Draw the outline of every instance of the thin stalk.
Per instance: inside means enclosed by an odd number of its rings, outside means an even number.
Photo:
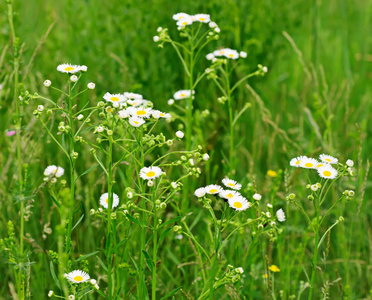
[[[107,223],[107,232],[106,249],[108,257],[108,299],[111,300],[112,298],[112,279],[111,275],[112,271],[112,257],[111,248],[112,242],[111,240],[115,238],[111,232],[111,225],[112,221],[111,217],[111,213],[113,202],[113,191],[112,187],[113,179],[112,157],[113,153],[113,145],[112,138],[110,138],[109,141],[109,155],[108,178],[108,197],[107,218],[108,222]]]
[[[229,119],[230,139],[230,143],[229,164],[229,174],[233,176],[234,164],[234,128],[233,124],[234,118],[233,120],[232,101],[230,83],[228,74],[229,74],[228,70],[228,66],[226,63],[226,72],[225,76],[226,80],[226,92],[228,100],[228,107]]]
[[[313,293],[314,285],[316,270],[318,254],[319,233],[319,206],[320,198],[318,198],[318,203],[316,209],[316,220],[315,241],[315,251],[313,259],[313,263],[311,279],[310,286],[309,295],[308,300],[311,300],[312,298]]]
[[[155,191],[154,193],[153,201],[154,205],[154,220],[153,239],[153,261],[154,263],[152,271],[152,300],[156,300],[156,276],[157,254],[157,234],[158,230],[157,228],[158,224],[157,215],[157,211],[155,203]]]

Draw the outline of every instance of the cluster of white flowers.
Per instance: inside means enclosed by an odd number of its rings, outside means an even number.
[[[332,168],[332,164],[336,164],[338,163],[338,159],[332,156],[325,154],[321,154],[319,157],[320,161],[317,160],[313,158],[310,158],[306,156],[301,156],[294,158],[290,161],[290,165],[294,167],[299,167],[307,169],[313,169],[317,170],[320,177],[328,179],[334,179],[338,176],[338,172],[333,166]]]
[[[248,57],[247,56],[247,53],[243,51],[240,52],[240,53],[236,50],[228,48],[224,48],[216,50],[212,53],[207,54],[206,57],[209,60],[213,60],[220,57],[224,57],[230,59],[238,59],[239,57],[244,58]]]
[[[181,13],[183,12],[175,14],[174,13],[173,18],[176,22],[177,21],[176,25],[180,27],[185,27],[185,26],[193,24],[194,22],[207,23],[211,23],[211,19],[209,14],[202,14],[190,15],[186,13]]]
[[[61,167],[53,165],[51,165],[47,167],[44,172],[44,176],[48,176],[44,178],[44,181],[48,181],[49,179],[52,183],[56,183],[58,178],[64,175],[64,169]]]
[[[64,73],[74,74],[75,73],[82,72],[86,72],[87,70],[87,66],[83,65],[62,64],[61,64],[57,66],[57,71]],[[76,79],[77,81],[77,77],[75,75]],[[45,86],[45,81],[44,84]]]

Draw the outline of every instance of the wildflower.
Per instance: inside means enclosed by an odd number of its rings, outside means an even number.
[[[204,197],[206,193],[206,189],[203,187],[199,187],[201,188],[196,189],[194,193],[195,196],[199,198]]]
[[[64,169],[62,167],[58,167],[54,165],[50,165],[45,169],[44,174],[46,176],[54,175],[54,176],[59,178],[60,177],[64,175]]]
[[[133,193],[132,192],[128,192],[127,194],[127,198],[130,199],[133,197]]]
[[[177,21],[176,25],[182,28],[185,26],[190,25],[193,23],[193,19],[190,17],[188,18],[183,18]]]
[[[186,13],[181,13],[183,12],[175,14],[171,17],[175,20],[180,20],[186,18],[190,18],[190,15]]]
[[[99,133],[103,132],[104,131],[104,127],[101,125],[100,125],[96,127],[95,131]]]
[[[268,72],[268,68],[265,66],[263,66],[262,71],[263,69],[264,73],[267,73]]]
[[[267,218],[271,218],[271,213],[269,212],[264,213],[266,214]]]
[[[197,14],[193,16],[193,18],[196,22],[197,21],[204,23],[208,23],[212,20],[210,20],[210,15],[208,14]]]
[[[134,117],[130,117],[129,120],[129,124],[134,127],[138,127],[145,123],[146,122],[142,119],[144,118]]]
[[[181,139],[184,137],[184,133],[181,131],[177,131],[176,134],[177,137]]]
[[[193,166],[194,166],[194,161],[191,157],[189,160],[190,165]]]
[[[280,269],[275,265],[271,265],[269,268],[270,271],[275,272],[280,272]]]
[[[300,163],[305,159],[308,157],[305,156],[298,156],[300,157],[293,158],[290,162],[290,166],[296,167],[300,167]]]
[[[143,179],[147,180],[159,177],[162,173],[162,169],[156,166],[151,166],[149,167],[145,167],[140,170],[139,176]]]
[[[287,219],[285,219],[285,214],[283,210],[284,209],[279,209],[276,213],[277,218],[279,222],[283,222]]]
[[[57,70],[58,71],[64,73],[72,73],[70,74],[76,73],[80,71],[81,71],[81,66],[77,65],[66,64],[65,64],[58,65]]]
[[[206,161],[211,157],[206,153],[203,155],[203,160]]]
[[[249,208],[250,207],[250,203],[242,196],[238,196],[236,197],[231,198],[233,199],[228,199],[228,203],[230,207],[234,209],[239,211],[243,211]]]
[[[239,267],[235,269],[236,272],[242,274],[244,273],[244,271],[242,267]]]
[[[268,170],[267,173],[268,176],[271,177],[276,177],[277,176],[277,172],[273,170]]]
[[[311,185],[311,190],[315,192],[318,190],[318,186],[316,184],[312,184],[314,185]]]
[[[88,67],[84,65],[82,65],[81,67],[80,65],[80,70],[83,72],[87,72]]]
[[[182,238],[183,240],[183,235],[181,234],[177,234],[179,235],[175,235],[175,239],[181,240]]]
[[[206,59],[209,60],[213,60],[211,59],[215,58],[214,54],[212,53],[210,53],[206,55]]]
[[[231,188],[235,190],[240,190],[242,186],[241,184],[233,180],[226,178],[225,177],[222,181],[223,184],[227,187]]]
[[[208,22],[210,23],[208,24],[210,28],[216,28],[217,26],[217,24],[215,22],[211,21],[212,22]]]
[[[231,190],[224,190],[219,193],[219,196],[224,199],[233,199],[234,197],[241,196],[241,194],[239,192]]]
[[[316,159],[312,158],[307,158],[307,157],[303,159],[300,163],[300,167],[310,169],[315,169],[316,167],[317,164],[318,166],[318,161]]]
[[[54,291],[52,290],[51,289],[48,293],[48,297],[52,297],[54,295]]]
[[[353,197],[355,194],[356,193],[352,190],[349,190],[348,192],[348,196]]]
[[[256,193],[252,196],[253,199],[258,201],[261,200],[262,196],[260,194]]]
[[[273,208],[273,205],[269,203],[267,203],[267,207],[269,208]]]
[[[346,161],[346,165],[350,167],[353,167],[354,165],[354,164],[353,160],[349,159]]]
[[[239,54],[236,50],[230,49],[224,53],[224,56],[227,58],[231,59],[235,59],[239,58]]]
[[[152,187],[154,184],[155,183],[151,180],[148,180],[147,185],[148,187]]]
[[[315,169],[317,169],[326,165],[328,165],[321,162],[318,162],[315,167]]]
[[[50,80],[45,80],[43,83],[44,86],[46,87],[50,87],[52,83]]]
[[[173,105],[175,101],[173,100],[175,99],[169,99],[167,103],[169,104],[167,105]]]
[[[158,42],[160,40],[159,36],[154,36],[153,39],[154,42]]]
[[[68,300],[75,300],[75,296],[73,295],[69,295],[68,298]]]
[[[329,155],[323,154],[322,153],[319,157],[321,160],[322,161],[326,163],[332,164],[336,164],[338,163],[338,159]]]
[[[182,99],[189,98],[191,95],[191,91],[189,90],[179,90],[181,91],[177,91],[174,95],[174,99],[176,100],[180,100]],[[194,94],[194,91],[193,92]]]
[[[90,282],[93,286],[94,285],[98,282],[94,279],[91,279]]]
[[[157,32],[160,32],[164,29],[162,27],[158,27],[157,30]]]
[[[221,186],[217,185],[209,185],[205,187],[206,191],[206,193],[211,194],[217,194],[221,192],[223,190]]]
[[[247,57],[247,53],[243,51],[242,51],[239,53],[240,57],[245,58]]]
[[[93,209],[90,210],[90,215],[94,215],[95,214],[95,210]]]
[[[44,106],[43,105],[39,105],[37,108],[38,111],[41,112],[44,110]]]
[[[126,99],[123,95],[119,94],[111,94],[107,92],[103,97],[107,102],[116,103],[122,103],[126,101]]]
[[[142,106],[138,107],[132,107],[129,109],[128,109],[132,117],[149,118],[151,114],[151,108],[147,108]]]
[[[328,179],[332,179],[336,178],[338,173],[336,169],[329,165],[324,165],[326,166],[321,167],[318,169],[318,173],[320,177]]]
[[[172,182],[171,184],[172,188],[176,189],[178,187],[178,183],[176,182]]]
[[[95,89],[95,83],[91,82],[87,84],[87,88],[92,90]]]
[[[140,94],[129,92],[124,92],[124,97],[128,98],[129,99],[143,99],[143,96]]]
[[[128,110],[125,109],[123,110],[118,111],[119,117],[119,118],[124,119],[124,118],[128,118],[129,116],[130,115]]]
[[[107,193],[105,193],[101,195],[100,200],[100,205],[107,209],[108,208],[109,198],[109,194]],[[119,202],[119,196],[117,194],[113,193],[113,199],[112,208],[114,208],[118,206]]]
[[[73,82],[77,82],[78,81],[78,77],[76,75],[72,75],[70,78],[71,81]]]
[[[75,283],[80,283],[88,281],[90,278],[89,274],[86,273],[86,272],[79,270],[75,270],[67,274],[65,272],[64,277],[67,278],[70,282]]]
[[[77,120],[81,120],[85,117],[84,116],[83,114],[79,114],[77,117]]]
[[[219,27],[215,27],[214,31],[218,33],[220,33],[220,28]]]
[[[99,289],[99,285],[97,283],[96,285],[95,283],[94,288],[98,290]]]
[[[214,56],[218,57],[223,56],[229,51],[232,49],[229,48],[224,48],[216,50],[213,52]]]
[[[169,113],[164,113],[158,110],[152,110],[151,115],[152,113],[152,115],[155,119],[164,118],[168,119],[172,117],[171,116]]]

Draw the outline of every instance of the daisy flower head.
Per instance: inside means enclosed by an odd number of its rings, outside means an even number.
[[[69,295],[68,298],[68,300],[75,300],[75,296],[73,295]]]
[[[338,163],[338,159],[329,155],[325,154],[321,154],[319,157],[321,161],[322,161],[329,164],[336,164]]]
[[[152,109],[148,107],[149,108],[142,106],[138,107],[132,107],[132,110],[131,108],[130,113],[132,117],[149,118],[151,115]]]
[[[335,179],[337,177],[338,173],[336,169],[335,169],[330,165],[326,165],[324,166],[317,169],[317,170],[320,177],[328,179]]]
[[[256,193],[251,197],[255,200],[258,201],[260,201],[262,197],[260,194]]]
[[[285,214],[283,210],[284,209],[279,209],[276,213],[277,218],[279,222],[283,222],[287,219],[285,219]]]
[[[232,180],[233,179],[224,178],[222,181],[223,184],[227,187],[231,188],[235,190],[240,190],[242,186],[241,184],[236,181]]]
[[[118,111],[119,117],[119,118],[124,119],[129,117],[130,115],[129,111],[126,109],[125,109]]]
[[[239,53],[240,57],[245,58],[247,57],[247,53],[244,51],[242,51]]]
[[[131,100],[136,99],[136,100],[139,99],[143,99],[143,96],[140,94],[129,92],[124,92],[124,97],[128,98],[129,99],[133,99]]]
[[[151,166],[149,167],[145,167],[141,169],[139,175],[142,179],[146,180],[150,180],[156,178],[158,178],[162,173],[162,171],[160,167],[155,166]]]
[[[233,49],[227,48],[222,48],[217,50],[216,50],[213,52],[214,56],[219,57],[223,56],[227,53]]]
[[[249,202],[242,196],[238,196],[228,200],[228,203],[230,207],[234,209],[239,211],[243,211],[247,209],[251,206]]]
[[[323,167],[327,165],[328,165],[328,164],[321,162],[317,162],[316,167],[315,165],[315,169],[320,169],[318,168]]]
[[[199,188],[194,191],[194,195],[199,198],[204,197],[206,193],[206,188],[202,187]]]
[[[50,87],[52,83],[50,80],[45,80],[43,84],[45,87]]]
[[[174,93],[173,99],[174,98],[175,100],[179,100],[189,98],[191,95],[191,91],[189,90],[181,90]],[[194,92],[193,93],[194,95]]]
[[[212,60],[214,57],[215,59],[215,57],[214,53],[210,53],[206,55],[206,59],[208,60]]]
[[[174,14],[172,17],[173,19],[177,21],[185,18],[190,18],[190,15],[186,13],[181,12],[181,13]]]
[[[68,73],[73,74],[78,72],[81,71],[81,66],[77,65],[67,64],[61,64],[57,66],[57,71],[64,73]]]
[[[108,207],[109,200],[109,196],[108,193],[105,193],[101,195],[100,200],[100,205],[107,209]],[[113,199],[112,208],[114,208],[118,206],[119,204],[119,198],[117,194],[113,193]]]
[[[149,101],[148,101],[141,99],[130,99],[126,101],[128,102],[127,103],[133,106],[134,107],[139,106],[143,105],[141,106],[146,106]]]
[[[66,279],[73,283],[80,283],[87,282],[90,278],[89,274],[86,273],[86,272],[79,270],[75,270],[69,273],[65,273],[64,276]]]
[[[210,16],[209,14],[197,14],[193,16],[194,21],[198,21],[204,23],[209,23],[211,21]]]
[[[206,191],[206,193],[211,194],[217,194],[221,192],[223,190],[221,186],[217,185],[212,185],[214,184],[210,185],[209,185],[205,187]]]
[[[122,103],[126,101],[126,98],[121,94],[112,94],[107,92],[103,97],[107,102],[116,103]]]
[[[349,159],[346,161],[346,165],[350,167],[353,167],[354,165],[354,164],[353,160]]]
[[[290,166],[296,167],[300,167],[300,163],[305,159],[308,157],[305,156],[298,156],[300,157],[293,158],[290,162]]]
[[[139,117],[133,116],[135,117],[130,117],[129,120],[129,124],[134,127],[139,127],[145,123],[144,119]]]
[[[224,190],[219,193],[219,195],[220,197],[227,200],[232,199],[235,197],[241,196],[241,194],[239,192],[231,190]]]
[[[50,165],[45,169],[44,174],[45,176],[49,176],[52,175],[59,178],[60,177],[64,175],[64,169],[62,167],[58,167],[54,165]]]
[[[161,118],[170,119],[171,117],[172,116],[168,113],[164,113],[158,110],[152,110],[152,113],[151,113],[154,118],[157,119]]]
[[[239,54],[236,50],[230,49],[223,54],[226,58],[233,59],[234,59],[234,60],[239,58]]]
[[[309,158],[307,157],[303,159],[300,163],[300,167],[310,169],[315,169],[316,167],[319,163],[316,159],[312,158]]]
[[[194,20],[193,21],[193,17],[189,16],[191,17],[185,18],[183,18],[177,21],[176,25],[180,27],[184,27],[185,26],[190,25],[192,24]]]

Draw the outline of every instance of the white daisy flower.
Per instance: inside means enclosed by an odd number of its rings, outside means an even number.
[[[40,113],[41,112],[44,110],[44,106],[42,105],[38,105],[37,109]]]
[[[285,219],[285,214],[283,210],[284,209],[279,209],[276,213],[277,218],[279,222],[283,222],[287,219]]]
[[[240,57],[245,58],[247,57],[247,53],[243,51],[242,51],[239,53]]]
[[[178,138],[182,139],[184,137],[184,133],[182,131],[178,131],[175,133]]]
[[[181,20],[177,21],[176,25],[180,27],[185,27],[183,26],[191,25],[193,22],[193,18],[191,17],[187,18],[182,18]]]
[[[45,87],[50,87],[52,83],[50,80],[45,80],[43,84]]]
[[[172,116],[168,113],[164,113],[158,110],[152,110],[152,116],[156,119],[163,118],[170,119],[171,117]]]
[[[153,104],[150,101],[142,99],[130,99],[126,102],[129,104],[133,106],[133,107],[138,106],[148,106],[146,105],[150,103]]]
[[[242,267],[239,267],[235,269],[236,272],[242,274],[244,273],[244,271]]]
[[[239,58],[239,54],[236,50],[230,49],[224,53],[224,55],[226,58],[233,59],[237,59]]]
[[[129,124],[134,127],[139,127],[145,123],[146,122],[142,119],[144,118],[136,117],[130,117],[129,120]]]
[[[59,178],[60,177],[64,175],[64,170],[63,168],[58,166],[58,167],[54,165],[50,165],[45,169],[44,174],[45,176],[49,176],[52,175]]]
[[[206,161],[211,157],[206,153],[205,153],[202,158],[203,158],[204,161]]]
[[[354,165],[354,164],[353,160],[349,159],[346,161],[346,165],[350,167],[353,167]]]
[[[87,88],[92,90],[95,89],[95,83],[91,82],[87,84]]]
[[[232,180],[233,179],[224,178],[222,181],[223,184],[227,187],[231,188],[235,190],[240,190],[242,186],[241,184],[236,181]]]
[[[140,94],[129,92],[124,92],[124,97],[128,98],[129,99],[143,99],[143,96]]]
[[[203,195],[204,197],[206,193],[206,189],[203,187],[199,187],[201,188],[196,189],[194,193],[195,196],[199,198],[203,197]]]
[[[212,53],[210,53],[206,55],[206,59],[209,60],[213,60],[211,59],[215,58],[214,54]]]
[[[178,21],[179,20],[186,18],[190,18],[190,15],[186,13],[181,13],[183,12],[175,14],[172,16],[173,19]]]
[[[228,203],[230,207],[234,209],[239,211],[243,211],[247,209],[251,206],[249,202],[242,196],[238,196],[231,199],[228,199]]]
[[[75,300],[75,296],[73,295],[69,295],[68,298],[68,300]]]
[[[51,289],[48,293],[48,297],[52,297],[54,295],[54,291],[52,290]]]
[[[191,94],[190,90],[179,90],[181,91],[177,91],[174,95],[174,99],[176,100],[179,100],[187,98],[189,98]],[[194,95],[194,92],[193,93]]]
[[[81,67],[80,65],[80,70],[84,72],[87,72],[88,67],[84,65],[82,65]]]
[[[151,115],[152,109],[149,107],[145,107],[141,106],[139,107],[132,107],[129,111],[132,117],[149,118]]]
[[[126,109],[118,111],[119,117],[119,118],[124,119],[129,117],[130,115],[129,111]]]
[[[78,81],[78,77],[76,75],[72,75],[70,78],[71,81],[73,82],[77,82]]]
[[[320,177],[328,179],[333,179],[337,177],[338,173],[336,169],[335,169],[330,165],[326,165],[324,166],[317,169],[319,170],[317,170]]]
[[[214,184],[210,185],[209,185],[205,187],[206,191],[206,193],[211,194],[217,194],[221,192],[223,190],[221,186],[217,185],[212,185]]]
[[[303,159],[300,163],[300,167],[310,169],[315,169],[316,167],[319,163],[316,159],[312,158],[309,158],[307,157]]]
[[[217,26],[218,25],[214,22],[212,21],[208,24],[210,28],[216,28]]]
[[[321,167],[324,167],[325,165],[329,165],[328,164],[320,162],[317,162],[316,166],[315,164],[315,169],[317,169]]]
[[[68,280],[73,283],[80,283],[88,281],[90,278],[89,274],[86,273],[86,272],[79,270],[75,270],[67,274],[66,272],[64,275],[64,277]]]
[[[197,14],[193,16],[194,21],[198,21],[204,23],[209,23],[211,21],[210,16],[209,14]]]
[[[228,190],[224,190],[219,193],[219,195],[220,197],[227,200],[230,199],[235,198],[233,197],[241,196],[241,195],[238,191]]]
[[[308,157],[305,156],[298,156],[300,157],[293,158],[290,162],[290,166],[296,167],[300,167],[300,163],[305,159]]]
[[[157,178],[162,174],[162,171],[160,167],[155,166],[151,166],[149,167],[145,167],[140,170],[139,176],[143,179],[148,180],[152,179]]]
[[[257,201],[261,200],[262,196],[260,194],[256,193],[252,196],[253,199]]]
[[[121,94],[112,94],[107,92],[103,97],[107,102],[116,103],[122,103],[126,101],[126,98]]]
[[[323,154],[322,153],[319,157],[323,162],[331,164],[336,164],[338,163],[338,159],[329,155]]]
[[[233,49],[227,48],[223,48],[221,49],[216,50],[212,53],[217,57],[223,56],[227,53]]]
[[[107,209],[108,207],[109,197],[108,193],[105,193],[101,195],[100,200],[100,205]],[[114,208],[118,206],[119,204],[119,196],[117,194],[113,193],[113,199],[112,208]]]
[[[72,73],[70,74],[76,73],[80,71],[81,71],[81,66],[77,65],[67,64],[62,64],[57,66],[57,71],[64,73]]]

